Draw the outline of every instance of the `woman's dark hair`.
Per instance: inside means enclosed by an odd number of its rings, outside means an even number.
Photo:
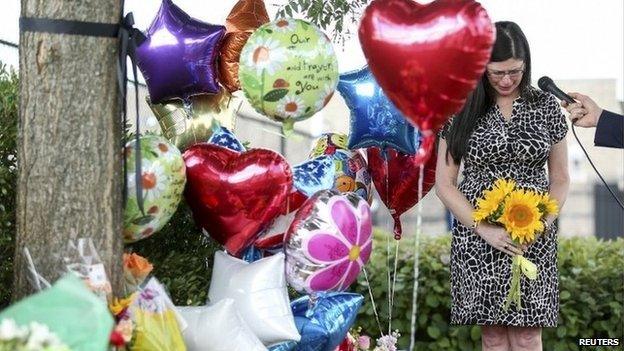
[[[474,91],[469,95],[463,108],[454,118],[446,137],[447,145],[446,159],[451,156],[455,164],[459,164],[466,152],[468,140],[472,134],[479,119],[488,112],[495,102],[495,91],[490,84],[487,77],[487,72],[484,72]],[[507,21],[495,22],[496,32],[496,39],[491,53],[490,62],[501,62],[512,58],[524,61],[524,72],[519,87],[522,98],[530,102],[534,102],[534,96],[530,89],[531,77],[531,62],[529,44],[523,32],[516,23]]]

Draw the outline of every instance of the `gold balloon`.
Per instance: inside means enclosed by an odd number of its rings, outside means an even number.
[[[148,96],[147,101],[161,128],[162,135],[182,151],[194,144],[200,142],[207,142],[216,127],[223,126],[233,131],[235,126],[236,114],[241,105],[242,101],[223,89],[216,95],[199,95],[191,97],[189,105],[185,106],[181,99],[159,104],[152,104]]]

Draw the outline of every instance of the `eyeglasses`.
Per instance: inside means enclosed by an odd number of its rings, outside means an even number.
[[[514,69],[505,71],[493,70],[487,70],[487,73],[492,79],[497,81],[502,79],[504,76],[508,75],[510,79],[516,79],[520,77],[524,72],[524,68],[520,68],[518,69]]]

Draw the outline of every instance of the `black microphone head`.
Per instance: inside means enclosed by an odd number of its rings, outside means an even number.
[[[546,91],[548,91],[549,88],[548,87],[554,84],[553,80],[547,76],[542,76],[538,81],[538,86],[541,90]]]
[[[559,99],[565,101],[569,103],[574,103],[575,101],[574,99],[558,88],[551,78],[546,76],[542,76],[538,81],[538,86],[542,91],[551,93],[552,94]]]

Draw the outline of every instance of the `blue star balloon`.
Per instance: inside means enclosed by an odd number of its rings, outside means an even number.
[[[246,148],[243,145],[231,131],[224,127],[220,127],[220,129],[212,134],[208,141],[210,143],[225,147],[234,151],[241,152],[245,152]]]
[[[293,183],[295,188],[302,193],[309,197],[321,190],[331,189],[334,184],[335,172],[335,168],[332,156],[324,155],[306,161],[298,165],[293,167]]]
[[[268,349],[272,351],[333,351],[345,338],[356,317],[364,299],[362,295],[351,293],[339,292],[335,293],[318,293],[316,301],[311,308],[310,296],[304,296],[290,303],[297,327],[302,339],[298,342],[289,342],[278,344]]]
[[[365,67],[359,70],[340,75],[340,79],[337,88],[351,111],[350,120],[350,132],[348,146],[351,149],[377,147],[383,150],[390,147],[407,154],[414,154],[416,150],[414,143],[414,128],[385,95],[368,68]]]

